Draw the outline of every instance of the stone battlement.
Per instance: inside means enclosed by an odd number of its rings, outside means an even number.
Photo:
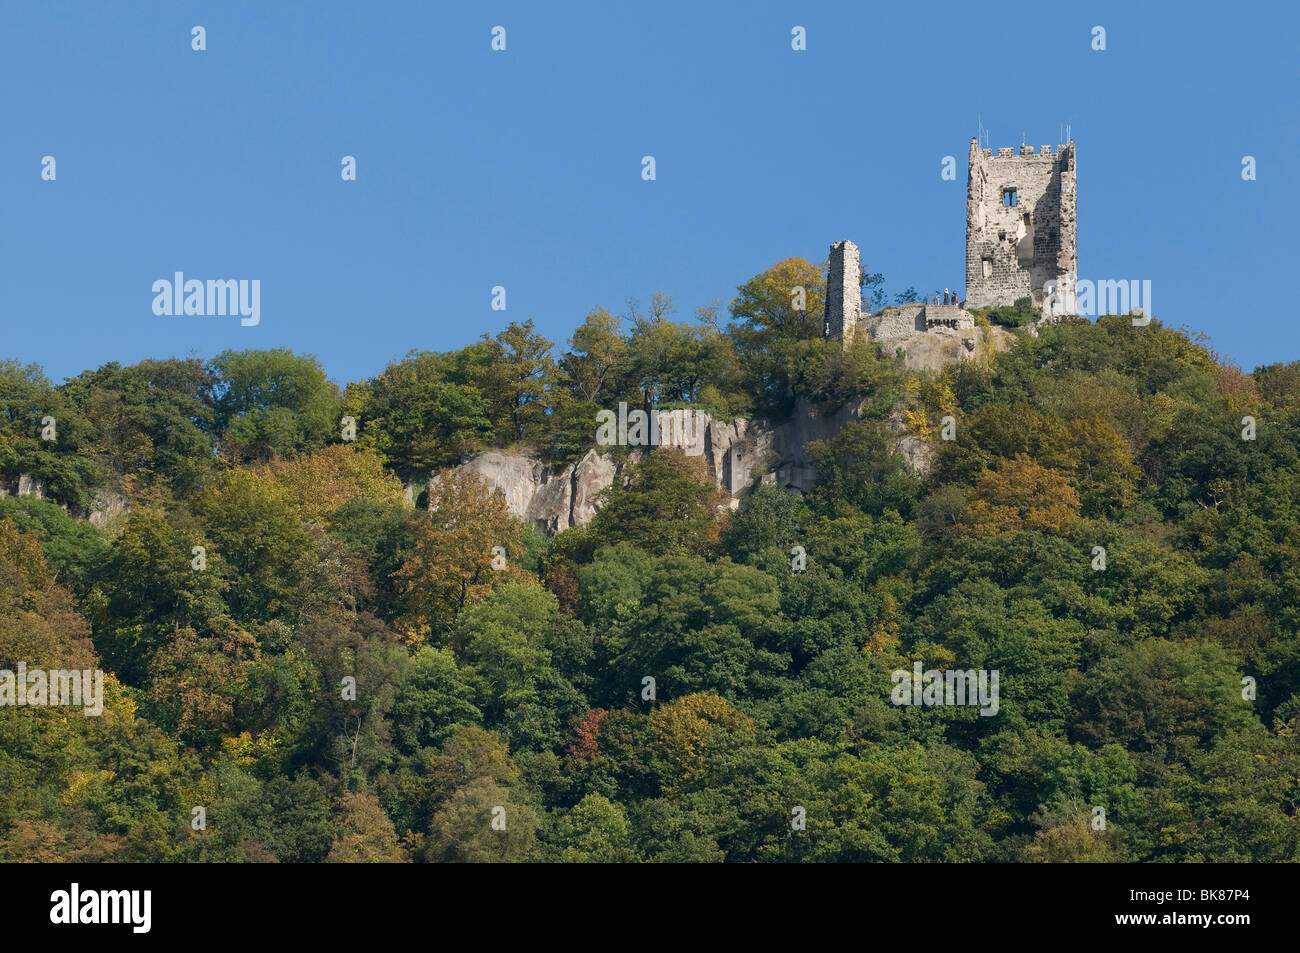
[[[975,326],[974,315],[957,305],[928,304],[923,306],[922,318],[925,323],[925,330],[930,330],[937,327],[945,327],[956,330],[973,330]]]
[[[991,148],[985,148],[981,151],[986,158],[1002,159],[1009,158],[1018,158],[1024,156],[1035,155],[1033,147],[1028,145],[1022,145],[1017,152],[1014,148],[1000,147],[995,156]],[[1042,156],[1052,155],[1054,150],[1051,145],[1044,144],[1039,146],[1037,155]],[[1073,144],[1060,144],[1055,147],[1056,154],[1060,154],[1072,149]]]

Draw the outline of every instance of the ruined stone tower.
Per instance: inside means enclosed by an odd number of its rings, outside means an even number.
[[[840,340],[847,346],[853,340],[861,313],[860,256],[858,247],[852,241],[844,240],[832,244],[829,251],[825,309],[824,336],[829,339]]]
[[[1032,146],[1022,145],[1017,155],[1009,148],[999,148],[996,156],[973,138],[970,146],[967,204],[966,299],[967,307],[990,307],[1012,305],[1019,298],[1029,297],[1047,316],[1068,313],[1065,303],[1074,301],[1077,271],[1075,144],[1058,145],[1055,155],[1049,145],[1042,145],[1036,155]]]

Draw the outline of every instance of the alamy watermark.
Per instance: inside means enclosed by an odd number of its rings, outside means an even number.
[[[175,272],[173,280],[159,279],[151,285],[155,296],[152,307],[156,316],[210,316],[241,315],[241,326],[251,327],[260,324],[260,279],[243,279],[211,280],[185,279],[182,272]]]
[[[61,706],[82,707],[84,716],[100,716],[103,710],[103,670],[61,670],[28,669],[25,662],[18,662],[17,671],[0,669],[0,706]]]
[[[79,883],[72,882],[69,890],[57,890],[50,894],[51,908],[49,916],[51,924],[60,925],[94,924],[99,925],[129,925],[136,934],[148,933],[151,928],[151,911],[152,891],[147,889],[115,890],[82,889]]]
[[[1068,283],[1050,280],[1044,284],[1045,312],[1052,316],[1076,315],[1083,317],[1095,317],[1100,314],[1126,315],[1132,312],[1139,312],[1143,318],[1133,320],[1134,326],[1146,326],[1152,317],[1152,283],[1150,279],[1112,280],[1098,280],[1080,279],[1073,288]]]
[[[595,442],[601,446],[627,445],[634,446],[670,446],[683,448],[688,456],[698,456],[704,452],[704,428],[701,424],[699,412],[693,410],[652,411],[648,413],[640,409],[629,410],[626,402],[619,402],[617,415],[613,410],[602,410],[597,413]]]
[[[958,706],[979,705],[981,716],[993,716],[999,712],[999,670],[922,670],[922,663],[917,661],[911,671],[901,669],[893,671],[891,678],[894,684],[891,699],[894,705]]]

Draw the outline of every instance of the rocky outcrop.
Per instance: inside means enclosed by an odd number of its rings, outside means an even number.
[[[28,474],[20,474],[17,484],[16,495],[21,496],[31,495],[39,499],[44,499],[46,495],[46,485],[39,479]]]
[[[733,509],[741,498],[763,482],[805,492],[814,486],[817,475],[805,448],[812,441],[829,439],[859,417],[862,401],[850,402],[831,415],[820,415],[811,405],[800,399],[790,420],[777,424],[764,420],[719,420],[699,411],[660,411],[658,431],[661,445],[678,446],[693,454],[702,454],[714,480],[731,494]],[[503,496],[512,514],[548,534],[588,524],[595,515],[599,496],[642,451],[635,447],[622,461],[592,448],[579,462],[556,468],[528,455],[506,451],[489,451],[477,454],[457,468],[475,474]],[[920,438],[907,433],[901,414],[890,419],[890,426],[899,436],[899,449],[909,470],[926,472],[933,452]]]
[[[40,479],[24,473],[18,475],[16,479],[7,480],[0,476],[0,498],[12,495],[19,496],[33,496],[39,499],[44,499],[47,491],[46,485]]]
[[[562,467],[552,467],[530,456],[500,451],[490,451],[478,454],[457,468],[477,475],[504,497],[512,515],[547,533],[554,533],[590,522],[596,511],[599,494],[612,483],[624,466],[611,457],[591,450],[578,462]]]
[[[90,511],[87,516],[88,522],[101,529],[106,529],[116,519],[130,512],[130,508],[126,497],[118,492],[106,489],[101,489],[96,492]]]
[[[101,487],[95,491],[88,509],[70,508],[67,504],[59,503],[64,511],[77,518],[83,518],[100,529],[106,528],[113,519],[128,512],[130,508],[126,497],[114,490]],[[40,499],[47,499],[48,490],[43,481],[29,474],[19,474],[15,480],[7,481],[0,477],[0,498],[12,495],[19,496],[30,496]]]

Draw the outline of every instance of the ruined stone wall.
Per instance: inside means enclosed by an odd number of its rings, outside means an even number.
[[[858,247],[852,242],[847,240],[833,243],[829,250],[824,335],[828,339],[843,341],[846,345],[853,340],[861,313],[860,272],[860,255]]]
[[[1073,144],[1059,145],[1055,153],[1045,144],[1036,154],[1032,146],[1022,146],[1017,154],[1010,148],[1000,148],[996,156],[972,138],[968,179],[967,209],[966,298],[968,307],[989,307],[1013,304],[1018,298],[1031,297],[1040,305],[1042,288],[1050,281],[1073,289],[1077,265],[1077,243],[1075,209],[1075,157]],[[1004,205],[1004,190],[1015,189],[1016,205]]]
[[[932,304],[924,306],[924,312],[922,316],[923,330],[931,330],[942,327],[954,330],[973,330],[975,326],[974,316],[958,305],[937,305]]]
[[[909,336],[925,330],[924,316],[925,305],[917,303],[896,307],[886,308],[878,315],[871,318],[867,324],[867,328],[872,340],[885,340]]]
[[[897,339],[941,328],[969,331],[975,328],[974,316],[959,306],[915,303],[896,307],[886,308],[880,314],[864,318],[863,326],[871,340],[878,341]]]

